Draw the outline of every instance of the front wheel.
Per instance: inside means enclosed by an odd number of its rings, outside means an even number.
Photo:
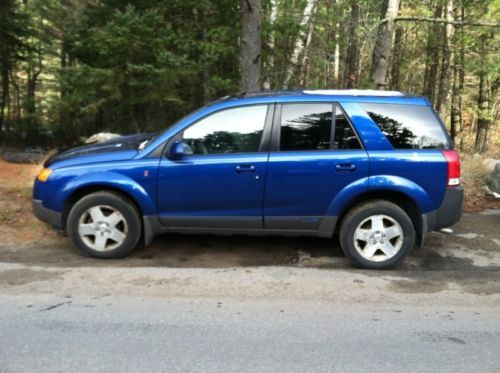
[[[401,262],[410,252],[414,244],[415,232],[412,221],[403,209],[393,203],[382,200],[373,200],[358,205],[349,211],[343,220],[340,232],[340,242],[345,254],[357,266],[369,269],[383,269],[392,267]]]
[[[139,215],[132,201],[117,193],[104,191],[90,194],[79,200],[70,211],[67,222],[67,232],[75,248],[82,254],[97,258],[120,258],[125,256],[137,246],[141,233],[141,227]]]

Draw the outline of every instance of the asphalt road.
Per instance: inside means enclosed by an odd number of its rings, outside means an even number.
[[[179,236],[159,237],[151,247],[139,249],[126,259],[113,261],[96,260],[79,256],[69,246],[68,241],[49,232],[35,241],[21,244],[0,240],[0,372],[169,371],[237,372],[244,371],[313,372],[317,371],[450,372],[500,372],[500,210],[466,215],[450,234],[432,233],[423,249],[415,250],[402,265],[392,271],[366,271],[354,269],[343,256],[336,241],[306,238]]]
[[[104,297],[99,299],[75,299],[51,296],[30,300],[15,297],[3,298],[0,310],[0,351],[1,371],[9,372],[32,371],[93,371],[244,372],[321,372],[342,371],[399,372],[413,371],[424,372],[494,372],[500,370],[500,312],[487,310],[420,307],[371,307],[367,305],[343,305],[335,302],[307,303],[296,301],[256,301],[200,299],[153,299]]]

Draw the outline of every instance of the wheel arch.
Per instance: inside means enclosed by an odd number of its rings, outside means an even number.
[[[87,180],[79,180],[74,182],[69,185],[61,192],[64,202],[62,214],[62,226],[66,228],[67,219],[71,209],[78,200],[90,194],[101,191],[107,191],[119,194],[127,198],[132,202],[142,218],[145,215],[154,214],[156,210],[153,202],[147,192],[139,185],[129,178],[128,180],[106,177],[99,178],[106,181]]]
[[[359,204],[371,200],[385,200],[394,203],[406,212],[410,218],[418,234],[422,234],[422,217],[421,219],[422,212],[417,202],[410,196],[404,192],[387,189],[381,189],[379,190],[370,190],[364,193],[358,195],[347,202],[338,217],[335,228],[335,233],[341,227],[343,220],[348,212],[354,207]]]

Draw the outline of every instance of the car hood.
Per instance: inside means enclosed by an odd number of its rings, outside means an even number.
[[[58,165],[65,166],[85,164],[90,163],[116,161],[132,159],[138,152],[143,143],[154,138],[156,133],[142,133],[144,134],[127,135],[112,139],[104,142],[79,146],[63,150],[57,153],[45,161],[44,167],[50,167],[57,163]]]

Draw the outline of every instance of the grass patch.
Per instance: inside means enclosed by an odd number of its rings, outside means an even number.
[[[18,197],[28,200],[30,200],[32,196],[32,190],[31,186],[21,185],[15,185],[6,188],[6,192],[9,194],[13,194]]]

